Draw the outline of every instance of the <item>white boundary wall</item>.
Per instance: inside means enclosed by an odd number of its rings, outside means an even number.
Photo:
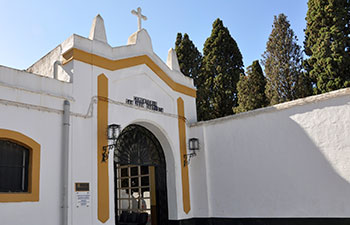
[[[191,130],[190,136],[200,138],[201,150],[198,157],[193,159],[191,163],[192,192],[195,196],[195,217],[344,217],[349,217],[350,213],[350,107],[350,89],[344,89],[334,92],[302,99],[274,106],[215,120],[193,124]]]

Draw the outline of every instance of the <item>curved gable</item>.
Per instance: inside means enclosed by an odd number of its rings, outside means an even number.
[[[92,65],[109,70],[113,71],[126,68],[144,64],[146,65],[166,83],[169,87],[178,92],[196,98],[196,90],[176,82],[169,77],[149,56],[145,55],[138,56],[122,59],[117,60],[113,60],[90,53],[84,51],[76,48],[72,48],[63,54],[64,61],[63,66],[73,60],[76,60]]]

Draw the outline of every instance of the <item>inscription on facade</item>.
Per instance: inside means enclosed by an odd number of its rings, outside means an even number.
[[[89,207],[90,205],[90,196],[89,183],[75,183],[76,202],[76,206],[77,208],[82,207]]]
[[[158,106],[156,101],[150,100],[143,98],[134,96],[133,99],[134,100],[128,99],[126,99],[126,103],[132,105],[134,105],[140,107],[145,108],[156,111],[161,112],[163,112],[163,108],[162,108]]]

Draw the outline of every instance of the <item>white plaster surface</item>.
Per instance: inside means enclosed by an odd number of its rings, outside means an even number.
[[[8,225],[29,224],[27,225],[42,224],[60,224],[60,211],[61,207],[60,203],[62,190],[61,179],[61,129],[62,119],[60,114],[27,109],[22,107],[8,106],[0,104],[0,118],[0,128],[7,129],[19,132],[33,139],[41,145],[40,170],[40,201],[36,202],[0,203],[1,224]]]
[[[95,40],[100,41],[106,43],[107,43],[106,31],[105,30],[104,21],[102,17],[98,14],[94,19],[91,28],[89,38],[91,40]]]
[[[348,217],[350,212],[350,178],[350,166],[348,162],[350,155],[350,141],[349,137],[350,127],[350,107],[349,88],[324,95],[304,99],[289,103],[281,104],[277,106],[212,121],[195,124],[191,129],[191,133],[198,135],[202,144],[202,154],[206,157],[207,181],[207,191],[209,210],[208,217]],[[205,192],[195,200],[204,204]],[[192,177],[200,175],[200,170],[191,170]],[[198,162],[194,159],[193,167],[203,162]],[[199,128],[206,135],[200,136]]]
[[[135,45],[147,52],[152,53],[153,53],[153,49],[151,39],[148,33],[145,29],[142,29],[132,34],[128,39],[127,45]]]
[[[172,47],[171,50],[170,48],[168,52],[167,63],[168,67],[172,70],[174,70],[180,72],[180,68],[177,56],[176,57],[176,53],[174,49]]]
[[[62,45],[58,45],[58,46],[43,57],[37,62],[35,63],[26,70],[27,72],[36,74],[52,78],[54,77],[54,64],[57,60],[57,62],[62,62]],[[61,81],[70,82],[71,80],[71,73],[62,66],[58,64],[57,73],[57,79]]]

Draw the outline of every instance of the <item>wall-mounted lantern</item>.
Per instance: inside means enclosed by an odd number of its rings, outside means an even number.
[[[121,126],[117,124],[111,124],[110,126],[109,124],[107,131],[107,135],[109,140],[116,140],[119,135],[121,132]]]
[[[113,143],[109,145],[105,146],[103,146],[102,158],[102,162],[106,162],[109,156],[109,150],[113,150],[116,143],[118,137],[121,132],[121,126],[117,124],[110,124],[112,125],[108,125],[107,132],[107,137],[109,141],[110,139]]]
[[[190,153],[189,154],[185,154],[184,157],[184,168],[187,165],[189,165],[191,158],[192,158],[197,155],[196,151],[199,151],[199,142],[198,138],[190,138],[188,142],[188,147],[190,151]]]

